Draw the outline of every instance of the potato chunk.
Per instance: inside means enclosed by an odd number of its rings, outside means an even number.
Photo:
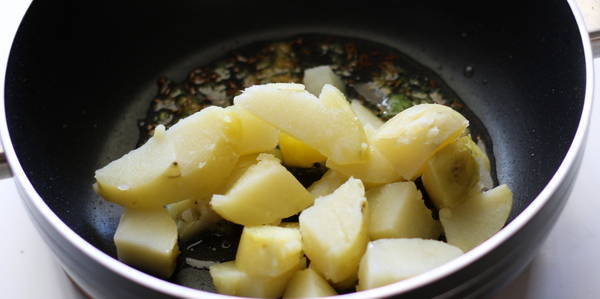
[[[369,109],[363,105],[360,101],[356,100],[351,100],[351,108],[360,121],[364,127],[369,126],[373,129],[377,129],[385,123],[378,117]]]
[[[474,193],[461,204],[453,208],[449,208],[441,209],[439,213],[441,222],[445,232],[448,243],[458,247],[466,252],[480,244],[497,232],[505,225],[512,207],[512,198],[513,194],[507,185],[501,185],[482,193]]]
[[[282,296],[286,286],[294,273],[299,270],[306,268],[306,259],[303,259],[295,268],[277,277],[267,277],[252,275],[238,269],[233,261],[217,264],[210,267],[210,274],[212,278],[214,286],[219,293],[227,295],[261,298],[277,298]]]
[[[479,171],[479,165],[475,158],[475,155],[467,144],[471,141],[469,136],[464,136],[449,144],[436,153],[435,155],[426,162],[422,177],[423,184],[434,205],[439,209],[453,207],[459,204],[466,199],[470,192],[479,191],[479,187],[478,183],[480,178]]]
[[[325,65],[323,66],[318,66],[313,68],[305,69],[304,74],[303,82],[306,87],[306,90],[316,96],[320,94],[322,88],[325,84],[329,84],[334,86],[341,91],[344,92],[345,88],[345,85],[342,81],[332,70],[330,66]]]
[[[401,112],[388,121],[377,130],[373,143],[377,148],[392,164],[403,178],[407,180],[413,180],[421,175],[425,162],[444,146],[458,138],[468,125],[468,121],[459,113],[447,106],[435,104],[422,104],[413,106]]]
[[[117,255],[120,260],[129,265],[147,272],[166,278],[171,277],[176,265],[176,258],[179,253],[177,241],[177,229],[176,224],[164,208],[157,208],[148,210],[126,209],[122,215],[118,226],[114,236],[114,240],[117,250]]]
[[[380,239],[369,243],[367,250],[361,261],[358,275],[359,279],[357,290],[364,290],[379,287],[409,278],[423,273],[441,265],[463,254],[460,249],[440,241],[433,240],[413,239]]]
[[[298,271],[294,274],[288,284],[284,293],[283,298],[308,298],[332,296],[338,295],[335,291],[324,278],[323,278],[315,271],[310,267],[306,269]]]
[[[413,182],[397,182],[372,189],[367,192],[366,196],[368,200],[370,213],[369,222],[369,235],[371,240],[386,238],[412,238],[437,239],[441,232],[439,225],[432,217],[431,211],[425,205],[421,193]]]
[[[309,186],[308,190],[314,197],[318,197],[328,195],[335,191],[341,185],[348,180],[349,177],[330,169],[320,179]]]
[[[351,178],[331,194],[323,197],[317,198],[313,206],[303,211],[300,215],[299,219],[305,255],[311,260],[311,265],[329,280],[335,283],[354,278],[356,274],[359,261],[366,247],[368,240],[368,233],[367,229],[368,219],[367,201],[364,195],[364,187],[360,180]]]
[[[282,132],[279,137],[279,146],[282,156],[284,164],[288,166],[303,167],[312,167],[315,163],[324,162],[327,158],[313,148],[294,138],[289,135]]]
[[[166,206],[167,211],[176,222],[179,238],[179,240],[184,242],[196,236],[201,232],[221,220],[222,218],[210,208],[208,201],[204,200],[200,201],[189,200],[185,200],[180,202],[170,204]]]
[[[256,153],[271,151],[276,147],[279,137],[279,131],[272,126],[241,107],[235,106],[226,107],[227,110],[231,111],[233,115],[239,119],[241,128],[240,140],[238,142],[237,150],[240,155],[246,155]]]
[[[234,98],[235,105],[241,106],[272,125],[320,152],[320,153],[339,164],[355,163],[363,160],[363,149],[366,139],[362,126],[350,109],[349,104],[341,92],[331,85],[325,85],[319,98],[307,92],[301,84],[274,83],[274,84],[257,85],[246,89],[242,94]]]
[[[243,230],[236,256],[236,267],[241,270],[249,274],[253,275],[273,277],[279,276],[289,271],[299,264],[302,256],[302,243],[300,233],[298,229],[266,225],[262,226],[246,226]]]
[[[97,181],[96,191],[107,200],[132,208],[155,208],[187,199],[201,200],[207,198],[225,183],[238,158],[234,142],[238,139],[240,129],[239,122],[224,109],[217,107],[209,107],[181,120],[166,131],[157,128],[153,137],[141,147],[110,163],[106,166],[96,171],[95,177]]]
[[[224,218],[232,222],[243,225],[254,225],[271,224],[298,213],[312,204],[314,198],[297,180],[290,172],[281,165],[279,160],[269,154],[260,154],[258,163],[247,168],[224,195],[214,194],[210,202],[211,207]]]

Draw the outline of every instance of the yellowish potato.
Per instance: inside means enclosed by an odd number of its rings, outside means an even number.
[[[373,140],[373,144],[392,164],[403,178],[407,180],[413,180],[422,174],[424,163],[440,149],[458,138],[468,125],[468,121],[459,113],[447,106],[435,104],[422,104],[413,106],[401,112],[388,121],[378,129]]]
[[[324,162],[327,158],[311,147],[285,133],[281,132],[279,138],[279,148],[281,152],[284,165],[298,167],[312,167],[315,163]]]
[[[243,225],[254,225],[271,224],[298,213],[313,203],[314,198],[287,169],[281,165],[279,160],[269,154],[262,154],[258,156],[258,163],[247,168],[223,195],[214,194],[210,202],[211,207],[222,217],[232,222]]]
[[[480,178],[479,171],[480,167],[471,148],[468,144],[472,142],[469,136],[464,136],[449,144],[440,150],[426,162],[422,177],[423,184],[432,202],[438,209],[454,207],[462,202],[468,197],[470,192],[478,192],[481,188],[479,184]]]
[[[349,177],[330,169],[316,182],[309,186],[308,190],[315,198],[318,197],[328,195],[335,191],[341,185],[348,180]]]
[[[460,248],[465,252],[470,250],[483,242],[499,231],[505,224],[511,211],[513,193],[507,185],[501,185],[485,192],[473,194],[465,201],[456,207],[441,209],[439,213],[441,221],[448,243]]]
[[[155,134],[146,144],[96,171],[96,191],[107,200],[132,208],[155,208],[187,199],[201,200],[207,198],[224,184],[238,159],[235,143],[239,138],[240,128],[239,122],[224,109],[217,107],[208,107],[180,121],[165,132],[163,127],[157,127]]]
[[[368,126],[376,130],[384,124],[383,120],[376,116],[370,109],[366,107],[358,100],[351,100],[351,108],[362,124],[366,127]]]
[[[330,66],[325,65],[323,66],[318,66],[313,68],[305,69],[304,74],[303,82],[306,87],[306,90],[314,95],[318,96],[321,92],[322,88],[325,84],[329,84],[334,86],[338,89],[343,92],[345,91],[345,85],[342,81],[332,70]]]
[[[359,162],[364,159],[363,151],[366,144],[366,137],[362,126],[351,110],[343,94],[331,85],[324,85],[319,98],[307,92],[302,84],[275,83],[273,84],[258,85],[245,89],[243,93],[234,98],[235,105],[242,107],[286,133],[299,140],[318,151],[329,159],[339,164],[346,164]]]
[[[439,225],[432,217],[431,211],[425,205],[421,193],[413,182],[397,182],[372,189],[367,192],[366,196],[368,200],[370,213],[369,222],[369,235],[371,240],[387,238],[412,238],[437,239],[441,233]]]
[[[317,198],[313,206],[303,211],[300,215],[299,220],[305,254],[311,261],[311,265],[327,279],[335,283],[353,279],[356,275],[358,264],[368,242],[368,212],[367,203],[364,193],[364,188],[360,180],[351,178],[330,195]]]
[[[306,259],[303,259],[296,267],[288,272],[276,277],[267,277],[252,275],[238,269],[235,264],[235,261],[231,261],[214,265],[210,267],[209,271],[216,289],[221,294],[244,297],[265,298],[278,298],[282,296],[289,281],[295,272],[306,268]]]
[[[235,263],[237,268],[249,274],[253,275],[271,277],[276,277],[288,272],[300,263],[302,256],[302,244],[300,232],[297,228],[293,228],[265,225],[260,226],[248,226],[244,227],[237,252]]]
[[[329,283],[314,270],[310,267],[306,269],[298,271],[294,274],[288,284],[284,293],[283,298],[310,298],[332,296],[337,295],[336,291],[329,285]]]
[[[96,192],[105,199],[124,206],[133,207],[145,207],[149,206],[160,207],[173,201],[185,199],[185,192],[183,192],[183,184],[173,145],[167,139],[164,127],[159,125],[154,132],[154,136],[143,145],[100,169],[96,170],[95,175],[96,182],[94,186]]]
[[[358,275],[359,279],[357,290],[364,290],[379,287],[399,281],[421,274],[439,266],[463,254],[463,252],[458,248],[443,242],[434,240],[416,239],[382,239],[370,242],[366,252],[361,261]]]
[[[122,215],[118,226],[114,236],[114,242],[116,246],[118,258],[126,264],[161,277],[166,278],[171,277],[176,265],[176,259],[179,253],[177,241],[177,228],[175,222],[164,208],[158,208],[148,210],[126,209]]]
[[[190,199],[179,202],[170,204],[165,207],[176,223],[179,237],[179,240],[184,242],[193,238],[203,231],[222,219],[219,215],[214,212],[210,207],[207,200],[195,201]]]
[[[272,126],[241,107],[235,106],[226,107],[227,110],[231,111],[233,115],[239,119],[241,130],[240,139],[237,143],[237,150],[240,155],[246,155],[256,153],[272,151],[277,145],[279,137],[279,131]]]

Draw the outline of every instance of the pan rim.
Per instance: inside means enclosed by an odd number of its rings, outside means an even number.
[[[480,245],[456,259],[435,269],[409,279],[370,290],[341,295],[346,298],[382,297],[404,293],[419,288],[457,272],[489,253],[518,232],[540,211],[566,178],[569,171],[582,151],[590,122],[594,80],[593,62],[590,38],[585,27],[583,18],[574,0],[567,0],[568,4],[575,19],[580,33],[583,46],[586,71],[586,79],[584,101],[580,120],[572,143],[558,169],[549,182],[534,200],[502,230]],[[4,83],[0,87],[0,140],[3,144],[6,156],[12,170],[15,181],[21,192],[22,198],[27,204],[28,208],[34,207],[61,238],[67,241],[85,255],[116,274],[155,291],[177,297],[236,298],[190,288],[165,281],[128,266],[98,249],[78,235],[59,218],[44,201],[27,178],[23,169],[18,160],[9,135],[5,110]],[[42,220],[31,219],[37,222]],[[37,229],[41,232],[39,225]]]

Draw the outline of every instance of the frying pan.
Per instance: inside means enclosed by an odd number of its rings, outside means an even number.
[[[23,19],[12,47],[7,70],[0,126],[6,156],[21,195],[34,223],[72,279],[93,297],[214,297],[218,295],[180,286],[151,276],[116,261],[112,237],[121,211],[119,207],[102,200],[92,191],[93,171],[134,148],[138,135],[136,121],[144,116],[155,89],[154,81],[161,75],[181,79],[192,67],[212,61],[228,51],[255,41],[280,39],[302,33],[317,33],[353,37],[378,42],[398,49],[423,65],[436,71],[482,121],[491,137],[498,180],[511,186],[514,193],[514,207],[507,226],[488,241],[450,263],[415,278],[346,297],[378,297],[400,295],[410,298],[441,297],[476,297],[493,291],[517,275],[533,257],[561,211],[579,167],[590,113],[593,81],[590,39],[573,4],[566,1],[534,1],[473,4],[453,1],[418,1],[407,3],[376,1],[222,1],[166,1],[155,3],[133,1],[89,3],[45,1],[34,2]],[[467,65],[474,70],[473,76],[465,77],[463,71]]]

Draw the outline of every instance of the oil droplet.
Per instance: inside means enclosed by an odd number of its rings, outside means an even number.
[[[473,67],[469,65],[465,67],[463,73],[465,77],[469,78],[473,76],[474,75],[474,71]]]
[[[231,247],[231,243],[228,242],[228,241],[224,241],[221,243],[221,247],[224,249],[230,248]]]
[[[535,156],[535,153],[531,153],[530,156],[533,157]]]

